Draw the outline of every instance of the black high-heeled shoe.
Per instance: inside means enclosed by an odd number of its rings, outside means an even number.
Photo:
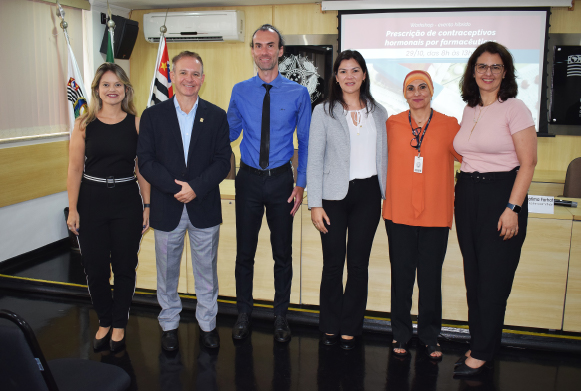
[[[109,342],[112,330],[112,328],[110,328],[106,335],[103,338],[99,339],[95,337],[93,341],[93,348],[95,351],[99,351],[104,349],[107,345],[108,341]]]
[[[327,335],[329,334],[323,333],[321,337],[321,343],[326,346],[330,346],[334,345],[338,342],[339,338],[339,335],[337,334]]]
[[[355,337],[353,337],[350,339],[344,339],[342,336],[340,339],[340,345],[341,349],[346,350],[352,350],[355,346]]]
[[[484,362],[482,366],[475,368],[469,367],[465,362],[457,366],[454,370],[454,376],[467,377],[475,376],[479,375],[485,371],[487,369],[491,368],[491,366],[488,362]]]
[[[119,341],[115,341],[111,338],[109,342],[109,344],[111,352],[115,352],[121,350],[125,345],[126,338],[125,329],[123,338]]]
[[[397,342],[392,342],[391,350],[394,355],[398,357],[408,357],[410,354],[407,344],[407,342],[403,343],[405,342],[395,341]],[[399,349],[404,350],[406,351],[402,353],[396,352],[395,349]]]
[[[467,357],[468,356],[464,355],[461,357],[455,362],[454,367],[457,367],[461,365],[466,361]]]

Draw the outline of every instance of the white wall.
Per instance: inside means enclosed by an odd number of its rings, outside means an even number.
[[[0,208],[0,258],[0,262],[31,251],[62,239],[68,236],[63,210],[68,204],[67,191],[58,193]]]

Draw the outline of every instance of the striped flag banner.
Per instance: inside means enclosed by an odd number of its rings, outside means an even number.
[[[72,133],[76,118],[88,111],[88,103],[82,77],[69,41],[68,33],[64,29],[69,54],[68,61],[67,94],[67,98],[70,103],[69,106],[69,119],[70,133]]]
[[[170,66],[168,53],[166,43],[165,36],[162,34],[160,38],[158,51],[153,79],[151,85],[148,106],[149,107],[173,97],[173,90],[170,75]]]

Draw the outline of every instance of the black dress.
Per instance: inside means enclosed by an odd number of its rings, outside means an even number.
[[[126,118],[117,124],[109,125],[96,119],[87,125],[85,137],[85,168],[80,189],[77,209],[80,217],[79,242],[90,294],[101,327],[125,328],[129,315],[129,310],[135,286],[139,247],[142,235],[143,205],[138,184],[134,174],[137,142],[138,137],[135,125],[135,115],[127,114]],[[114,276],[114,294],[109,283],[111,268]],[[109,183],[104,182],[107,178]]]

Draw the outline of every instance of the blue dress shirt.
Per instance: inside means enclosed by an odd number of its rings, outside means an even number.
[[[193,126],[199,101],[199,96],[196,101],[196,102],[190,112],[186,114],[181,108],[175,95],[173,98],[178,120],[183,144],[185,161],[187,167],[189,148]]]
[[[311,117],[311,102],[307,88],[284,77],[280,74],[271,82],[270,99],[270,148],[268,169],[279,167],[289,162],[294,154],[293,135],[296,127],[298,143],[298,162],[296,186],[306,187],[306,170],[308,154],[308,142]],[[250,79],[236,84],[233,89],[227,114],[230,130],[230,142],[236,140],[244,128],[243,138],[240,145],[241,159],[245,164],[257,169],[261,169],[259,163],[263,99],[267,90],[261,85],[266,84],[258,75]]]

